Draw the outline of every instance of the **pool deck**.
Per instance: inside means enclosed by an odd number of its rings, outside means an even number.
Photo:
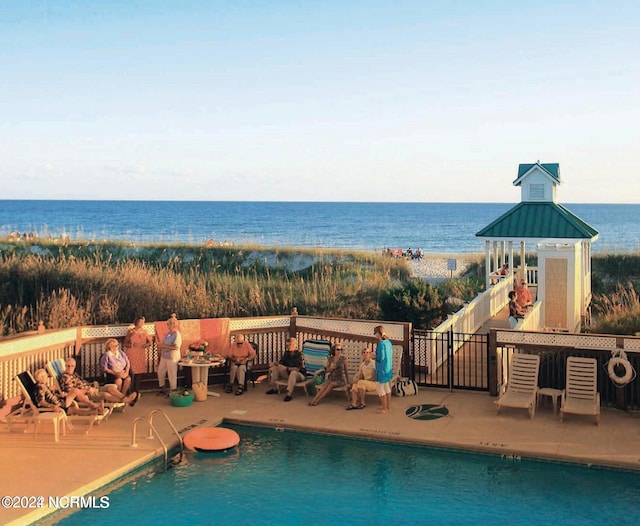
[[[33,433],[10,432],[6,424],[0,425],[0,442],[2,446],[0,464],[1,496],[44,496],[45,507],[40,509],[0,509],[0,523],[25,525],[53,511],[47,507],[48,497],[81,496],[90,493],[100,496],[103,485],[148,462],[163,450],[157,439],[148,439],[146,422],[138,421],[136,447],[131,447],[133,421],[138,417],[146,418],[153,409],[162,409],[180,432],[194,427],[214,425],[224,420],[255,425],[296,429],[482,452],[504,456],[508,459],[535,458],[640,470],[640,413],[603,408],[599,426],[594,425],[594,418],[569,415],[563,424],[548,402],[538,408],[534,419],[529,419],[526,410],[504,409],[496,416],[494,399],[486,393],[421,389],[417,397],[392,398],[392,412],[383,415],[375,414],[378,403],[376,396],[367,396],[367,406],[364,410],[345,411],[348,404],[343,393],[332,393],[316,407],[308,407],[308,399],[298,389],[292,402],[283,403],[283,396],[265,396],[267,386],[259,384],[241,396],[223,393],[220,386],[210,389],[221,394],[183,408],[171,407],[168,398],[145,392],[139,404],[123,413],[116,413],[84,435],[85,427],[78,424],[56,443],[50,430],[45,429],[34,438]],[[433,420],[411,419],[404,413],[410,406],[428,404],[447,407],[449,415]],[[160,414],[155,414],[153,423],[165,441],[172,441],[171,431]]]

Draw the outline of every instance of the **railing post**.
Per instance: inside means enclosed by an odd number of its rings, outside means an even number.
[[[489,391],[491,396],[498,396],[497,364],[497,351],[496,330],[491,328],[489,335],[488,344],[488,383]]]

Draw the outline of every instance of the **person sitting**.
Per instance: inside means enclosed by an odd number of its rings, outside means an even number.
[[[106,383],[115,384],[120,393],[124,395],[128,393],[131,384],[130,369],[130,363],[128,357],[125,352],[119,349],[119,345],[117,339],[110,338],[104,343],[107,350],[101,359],[101,366],[106,375]]]
[[[298,348],[298,343],[296,337],[290,337],[287,342],[287,348],[279,362],[271,362],[269,372],[269,382],[271,389],[265,394],[279,394],[275,383],[281,379],[287,379],[287,386],[286,395],[283,401],[287,402],[292,400],[293,391],[296,383],[305,380],[305,370],[303,357]]]
[[[317,406],[322,399],[334,388],[343,386],[347,384],[346,359],[342,352],[342,344],[336,344],[333,349],[325,370],[325,380],[320,386],[318,391],[313,399],[309,404],[311,406]]]
[[[519,286],[513,287],[517,295],[517,302],[519,306],[523,309],[525,309],[533,304],[531,294],[524,279],[522,279]]]
[[[101,389],[91,384],[75,372],[76,366],[76,360],[71,357],[66,359],[65,364],[65,370],[60,379],[60,387],[63,393],[68,393],[75,389],[85,394],[91,401],[105,401],[115,403],[123,402],[133,406],[136,404],[140,397],[139,393],[135,392],[125,396],[120,392],[115,384],[106,384]]]
[[[375,363],[372,359],[372,350],[368,348],[362,351],[363,356],[363,360],[358,368],[358,372],[354,378],[354,382],[351,389],[351,404],[346,410],[365,409],[365,397],[367,392],[376,392],[375,373]],[[360,400],[358,404],[358,399]]]
[[[509,265],[505,263],[500,270],[499,273],[501,276],[505,276],[509,275]]]
[[[235,395],[243,395],[247,369],[247,362],[255,357],[255,351],[250,343],[246,341],[244,334],[237,334],[235,340],[230,346],[228,357],[230,363],[229,378],[229,382],[225,390],[228,394],[232,392],[234,383],[237,377],[238,385]]]
[[[93,402],[82,392],[74,388],[68,392],[62,393],[52,390],[48,384],[48,373],[43,369],[39,369],[34,372],[34,377],[36,381],[35,396],[37,406],[41,408],[49,408],[56,412],[63,411],[69,415],[104,415],[107,411],[103,404],[97,404]],[[76,400],[88,406],[88,409],[81,409],[72,404]]]
[[[516,327],[519,319],[524,319],[525,315],[517,301],[517,294],[515,290],[511,290],[508,295],[509,299],[509,322],[512,329]]]

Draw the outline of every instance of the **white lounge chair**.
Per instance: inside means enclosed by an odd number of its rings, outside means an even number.
[[[595,417],[595,424],[598,425],[600,414],[600,394],[597,390],[597,360],[593,358],[568,357],[567,359],[566,376],[566,385],[561,398],[560,418],[563,422],[565,413],[585,415],[591,415]]]
[[[512,356],[509,371],[508,383],[504,392],[495,403],[496,405],[496,412],[499,414],[501,407],[509,407],[527,409],[531,419],[535,416],[538,376],[540,359],[539,355],[517,353]]]

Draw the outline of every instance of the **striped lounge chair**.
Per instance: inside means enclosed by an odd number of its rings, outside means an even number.
[[[316,382],[316,377],[325,370],[328,360],[331,348],[331,342],[324,340],[315,340],[312,339],[303,341],[302,352],[306,370],[306,375],[305,379],[297,383],[295,387],[302,387],[308,397],[309,394],[308,387]],[[287,386],[287,380],[277,380],[276,387],[280,392],[280,388]]]

